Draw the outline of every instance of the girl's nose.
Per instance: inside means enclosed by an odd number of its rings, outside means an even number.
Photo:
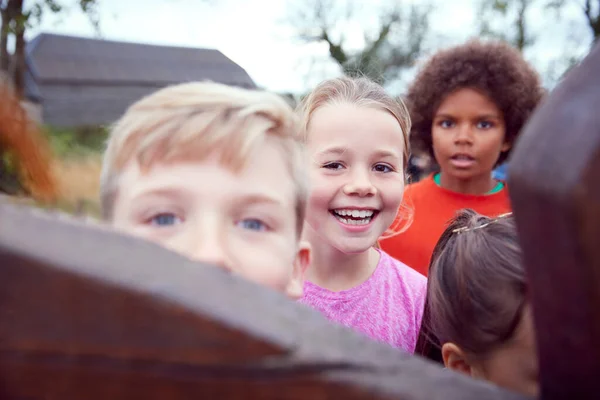
[[[370,178],[368,171],[357,171],[351,175],[349,180],[344,187],[343,190],[346,195],[357,195],[361,197],[369,196],[373,196],[377,193],[377,189],[373,184]]]

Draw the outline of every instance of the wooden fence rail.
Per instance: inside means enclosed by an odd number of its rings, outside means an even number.
[[[581,65],[575,68],[532,117],[515,149],[509,170],[509,188],[527,266],[531,290],[539,351],[543,399],[600,399],[598,387],[600,376],[600,104],[600,41]]]
[[[508,400],[524,398],[486,383],[470,379],[372,341],[349,330],[329,323],[321,315],[280,295],[209,266],[200,265],[147,242],[22,207],[0,204],[0,399],[112,399],[315,399]],[[600,375],[600,347],[594,340],[600,337],[600,108],[600,43],[580,67],[576,68],[535,114],[518,144],[511,163],[509,184],[528,269],[541,363],[542,400],[599,398],[595,383]]]

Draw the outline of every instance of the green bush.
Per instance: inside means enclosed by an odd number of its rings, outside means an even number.
[[[49,126],[45,126],[44,128],[54,152],[58,157],[85,156],[94,153],[102,152],[108,137],[108,129],[103,126],[86,126],[71,128],[62,128]]]
[[[16,195],[24,193],[24,188],[20,180],[16,158],[12,152],[5,151],[0,147],[0,193],[3,193],[12,195]]]

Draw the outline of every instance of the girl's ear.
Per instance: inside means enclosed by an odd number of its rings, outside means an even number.
[[[302,297],[303,293],[305,272],[311,263],[311,248],[309,243],[305,241],[300,241],[294,264],[291,278],[286,289],[286,294],[293,299],[298,299]]]
[[[442,345],[442,356],[445,367],[447,368],[473,377],[474,373],[473,367],[470,362],[467,358],[463,350],[454,343],[449,342]]]

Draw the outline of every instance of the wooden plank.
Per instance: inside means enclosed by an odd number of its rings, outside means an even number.
[[[347,329],[330,324],[321,315],[276,293],[243,280],[218,269],[194,263],[166,250],[140,240],[10,205],[0,206],[0,395],[4,399],[177,399],[200,398],[293,399],[507,399],[523,398],[482,382],[477,382],[367,339]]]
[[[509,187],[530,281],[540,357],[542,398],[547,400],[560,399],[598,399],[600,368],[600,253],[600,42],[580,65],[574,69],[532,117],[516,147],[510,166]]]

